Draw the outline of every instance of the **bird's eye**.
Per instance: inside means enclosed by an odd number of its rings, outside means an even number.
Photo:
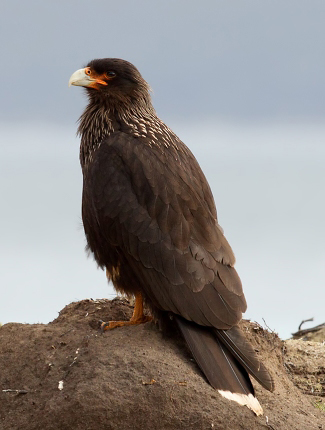
[[[113,71],[110,71],[106,72],[107,77],[110,79],[115,77],[116,75],[117,74]]]
[[[88,67],[83,70],[85,70],[85,74],[89,76],[91,73],[91,69]]]

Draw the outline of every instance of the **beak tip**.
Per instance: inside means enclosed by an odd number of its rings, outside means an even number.
[[[82,86],[86,87],[90,85],[91,81],[91,80],[88,75],[85,74],[85,69],[80,69],[75,72],[72,75],[69,80],[69,88],[71,85],[76,86]]]

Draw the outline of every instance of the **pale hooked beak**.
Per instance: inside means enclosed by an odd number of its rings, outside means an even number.
[[[79,86],[83,86],[87,87],[96,82],[96,80],[91,78],[90,76],[85,73],[85,68],[84,68],[76,71],[72,74],[69,80],[69,87],[72,85]]]
[[[71,75],[69,82],[69,86],[73,85],[77,86],[90,87],[99,90],[103,86],[107,86],[108,84],[105,79],[107,77],[105,73],[101,74],[102,75],[98,74],[90,68],[86,66],[86,68],[78,70]]]

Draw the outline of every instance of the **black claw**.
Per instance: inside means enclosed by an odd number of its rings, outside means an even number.
[[[101,320],[99,320],[100,325],[100,329],[101,333],[104,333],[105,327],[110,324]]]

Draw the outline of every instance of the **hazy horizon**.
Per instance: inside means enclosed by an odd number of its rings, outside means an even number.
[[[325,124],[252,124],[226,123],[217,120],[195,124],[177,123],[169,124],[194,152],[209,181],[215,198],[219,221],[235,253],[237,260],[236,267],[242,280],[249,308],[244,317],[263,324],[263,320],[283,338],[289,337],[303,319],[315,317],[314,325],[323,323],[323,295],[322,280],[324,275],[323,224],[325,205],[321,197],[325,176],[323,167],[325,130]],[[10,322],[47,323],[69,302],[89,298],[112,298],[115,294],[111,285],[107,284],[104,272],[97,270],[95,262],[84,251],[85,242],[80,213],[82,180],[79,162],[79,139],[75,137],[76,126],[60,127],[54,124],[21,126],[14,130],[0,124],[1,133],[8,143],[1,167],[1,193],[6,203],[3,212],[1,251],[2,258],[1,283],[6,289],[6,300],[0,303],[0,323]]]

